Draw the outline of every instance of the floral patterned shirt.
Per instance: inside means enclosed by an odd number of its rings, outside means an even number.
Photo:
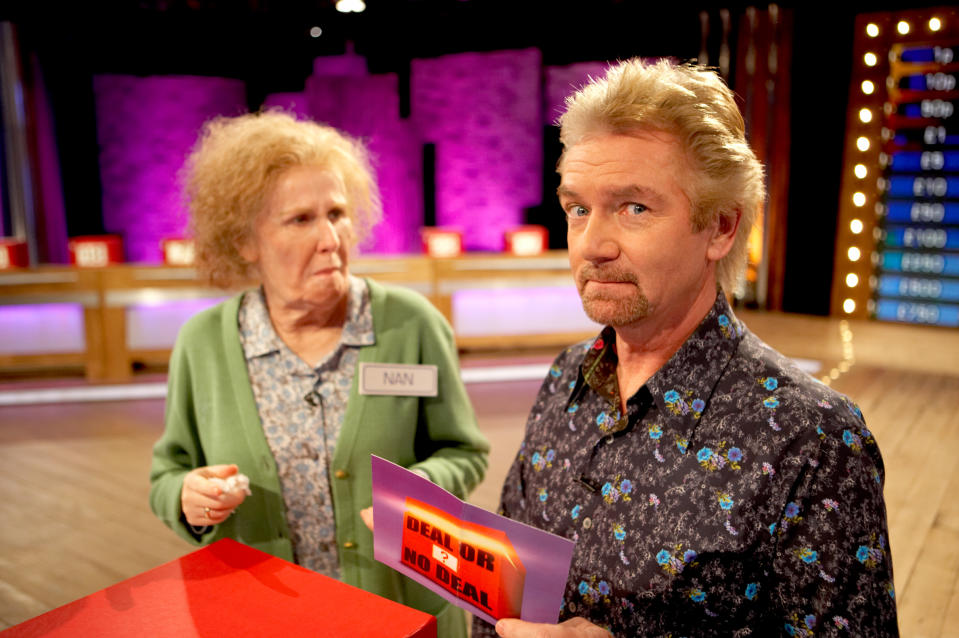
[[[271,322],[262,288],[245,293],[239,312],[240,337],[259,414],[267,440],[277,464],[296,563],[314,571],[338,578],[339,568],[332,498],[329,482],[329,468],[348,402],[360,347],[374,343],[374,337],[369,292],[362,279],[350,277],[347,317],[338,346],[313,368],[289,349],[276,333]]]
[[[556,358],[531,410],[523,443],[504,483],[500,511],[507,516],[576,541],[576,546],[559,620],[581,615],[619,636],[898,636],[891,561],[882,488],[884,477],[879,449],[853,402],[808,376],[750,332],[735,318],[721,292],[710,312],[682,347],[627,403],[626,414],[621,414],[616,369],[615,332],[608,326],[598,338],[571,347]],[[495,636],[491,626],[476,618],[473,636]]]

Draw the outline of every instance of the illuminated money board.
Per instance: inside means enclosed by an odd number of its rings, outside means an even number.
[[[831,312],[842,316],[953,327],[959,327],[959,111],[959,16],[955,7],[866,14],[857,17],[835,261]]]

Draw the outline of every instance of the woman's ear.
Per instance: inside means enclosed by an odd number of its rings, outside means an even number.
[[[237,251],[242,258],[251,265],[257,263],[259,256],[258,250],[255,242],[252,236],[248,236],[241,241],[237,247]]]
[[[720,211],[712,227],[712,236],[707,247],[707,258],[717,262],[728,254],[735,242],[742,214],[739,209],[728,211]]]

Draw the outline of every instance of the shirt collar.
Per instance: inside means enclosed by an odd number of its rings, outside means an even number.
[[[665,365],[648,380],[647,385],[663,419],[664,431],[671,430],[676,437],[676,443],[684,452],[694,432],[699,419],[705,410],[726,367],[738,348],[744,332],[744,326],[734,315],[721,289],[712,307],[697,328]]]
[[[245,357],[249,360],[281,350],[281,342],[274,329],[270,320],[262,287],[253,290],[247,291],[241,303],[239,320],[240,338]]]
[[[240,338],[246,358],[251,359],[280,351],[282,343],[272,326],[262,286],[245,294],[241,306],[240,329]],[[342,332],[340,344],[350,346],[363,346],[375,344],[369,289],[364,280],[350,275],[349,282],[347,316]]]
[[[375,344],[375,337],[369,288],[364,280],[350,275],[349,280],[350,285],[347,316],[344,326],[341,341],[344,345],[355,346],[366,346]]]
[[[694,332],[662,367],[645,383],[644,392],[638,392],[636,398],[648,391],[662,416],[664,431],[672,431],[681,450],[685,450],[698,422],[727,364],[738,348],[744,329],[743,325],[734,315],[721,289],[712,307]],[[581,379],[618,410],[619,402],[618,380],[615,374],[617,362],[614,329],[607,326],[587,350],[581,368]],[[626,423],[618,423],[614,429],[621,429]]]

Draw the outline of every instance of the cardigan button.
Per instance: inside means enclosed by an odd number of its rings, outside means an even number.
[[[334,474],[335,478],[340,479],[345,479],[349,477],[349,472],[343,469],[339,469],[334,472]]]
[[[343,547],[346,549],[352,549],[356,547],[356,543],[352,541],[347,541],[343,543]]]

